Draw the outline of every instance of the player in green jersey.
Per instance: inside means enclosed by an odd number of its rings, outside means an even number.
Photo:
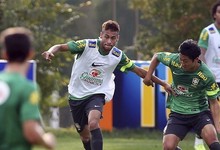
[[[4,70],[0,74],[0,150],[30,150],[33,145],[40,145],[48,149],[53,150],[55,146],[55,137],[50,133],[45,133],[39,122],[40,120],[40,115],[38,107],[39,98],[39,91],[35,83],[26,79],[26,72],[30,64],[26,61],[30,59],[34,56],[34,51],[32,45],[33,37],[31,31],[25,28],[21,27],[14,27],[6,29],[2,32],[0,37],[1,41],[1,51],[2,57],[8,61]]]
[[[199,60],[199,58],[201,51],[199,47],[196,42],[190,39],[191,40],[185,40],[179,47],[179,53],[160,52],[155,54],[152,59],[148,72],[144,80],[144,84],[148,85],[152,74],[156,67],[160,62],[167,66],[171,69],[173,80],[171,86],[174,92],[168,96],[167,103],[167,107],[171,109],[171,113],[169,114],[169,118],[166,126],[164,130],[163,143],[163,150],[174,150],[180,141],[183,140],[187,133],[192,130],[204,139],[207,144],[211,150],[219,150],[220,148],[219,140],[218,140],[216,132],[220,133],[220,127],[219,120],[220,110],[217,98],[219,94],[219,88],[212,73],[208,68],[205,63]]]
[[[199,39],[198,44],[200,47],[201,51],[200,60],[201,60],[206,63],[210,70],[211,70],[215,77],[215,79],[218,85],[220,86],[220,42],[220,0],[219,0],[214,3],[211,9],[211,15],[214,21],[214,22],[203,29],[200,35]],[[194,146],[195,150],[205,150],[203,143],[203,140],[196,136]]]
[[[88,39],[76,41],[71,41],[65,44],[60,44],[52,46],[49,50],[42,53],[42,54],[45,59],[50,61],[56,52],[61,51],[68,51],[73,54],[77,54],[72,70],[70,82],[68,86],[69,98],[69,104],[71,109],[75,127],[79,134],[85,149],[88,150],[103,150],[103,143],[102,134],[99,126],[99,122],[102,115],[103,104],[108,101],[112,99],[114,92],[115,87],[114,78],[113,72],[116,68],[123,72],[131,71],[135,73],[140,77],[144,78],[147,72],[134,64],[125,54],[125,53],[116,47],[115,46],[119,40],[119,33],[120,29],[119,24],[115,21],[109,20],[103,23],[99,39]],[[170,86],[154,76],[152,79],[153,81],[166,87],[166,86]],[[150,81],[150,85],[153,83]]]

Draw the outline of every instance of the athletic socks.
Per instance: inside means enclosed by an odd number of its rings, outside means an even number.
[[[210,150],[220,150],[220,143],[219,142],[215,142],[213,143],[209,146]]]
[[[102,150],[103,148],[103,141],[102,134],[100,128],[98,128],[96,129],[91,131],[91,144],[92,150]]]
[[[91,148],[90,141],[86,142],[82,142],[85,149],[86,150],[91,150]]]

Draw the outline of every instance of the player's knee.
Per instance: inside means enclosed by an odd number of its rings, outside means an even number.
[[[219,142],[215,142],[210,145],[209,146],[210,150],[220,150],[220,143]]]
[[[93,120],[88,123],[90,131],[94,130],[95,129],[99,128],[99,123],[95,120]]]
[[[172,150],[176,148],[177,147],[170,142],[165,142],[167,141],[163,142],[163,150]]]
[[[90,141],[90,135],[80,135],[81,141],[85,143]]]

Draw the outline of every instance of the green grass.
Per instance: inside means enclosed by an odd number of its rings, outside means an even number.
[[[157,130],[149,129],[124,129],[122,130],[114,129],[113,132],[103,132],[104,146],[104,150],[161,150],[162,148],[162,132]],[[80,141],[78,133],[76,133],[74,129],[69,129],[49,130],[55,134],[57,138],[57,146],[56,150],[84,150]],[[179,143],[180,147],[184,150],[193,150],[194,138],[194,134],[190,133],[189,133],[184,140]],[[35,147],[34,150],[43,150],[45,149],[39,147]]]

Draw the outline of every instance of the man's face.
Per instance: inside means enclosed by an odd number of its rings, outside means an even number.
[[[108,30],[104,30],[106,31],[102,31],[100,34],[101,42],[101,46],[104,51],[109,52],[113,47],[114,46],[116,45],[119,39],[119,33],[114,31]]]
[[[220,6],[218,6],[216,12],[214,16],[215,20],[217,23],[218,24],[220,25]]]
[[[179,59],[180,59],[181,66],[184,71],[191,72],[195,71],[196,67],[197,69],[198,63],[198,58],[194,59],[194,61],[192,60],[187,56],[180,54],[178,55],[180,55]]]

